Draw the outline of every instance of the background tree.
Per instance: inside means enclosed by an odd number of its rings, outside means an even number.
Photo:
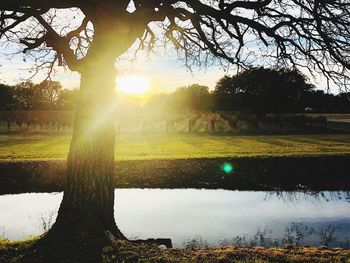
[[[332,113],[344,113],[349,112],[350,106],[349,93],[342,92],[336,95],[330,93],[326,93],[322,90],[315,90],[309,93],[308,93],[302,98],[306,105],[311,108],[313,112]]]
[[[52,81],[46,80],[34,86],[34,90],[35,94],[34,97],[38,99],[38,103],[37,107],[42,109],[49,110],[56,110],[58,107],[57,103],[59,99],[60,95],[62,91],[62,85],[57,81]]]
[[[147,110],[155,111],[168,112],[180,112],[203,111],[207,111],[212,109],[212,98],[208,87],[197,84],[193,84],[188,86],[178,88],[176,91],[169,94],[163,94],[155,96],[150,99],[145,106]]]
[[[242,110],[251,111],[259,113],[270,112],[278,113],[287,112],[303,112],[306,107],[310,105],[308,101],[304,99],[315,87],[308,83],[306,76],[296,70],[292,70],[284,68],[274,69],[260,68],[252,68],[244,71],[235,76],[230,77],[226,76],[218,82],[214,91],[214,95],[216,100],[216,106],[222,110]]]
[[[348,92],[349,93],[344,92],[340,92],[334,99],[335,99],[335,112],[344,113],[349,113],[350,111],[350,102],[349,104],[350,98],[350,93]]]
[[[224,0],[213,1],[209,0],[84,0],[13,0],[0,2],[0,35],[2,39],[21,43],[24,52],[33,55],[38,65],[52,73],[55,63],[68,66],[71,70],[79,72],[81,76],[80,92],[73,135],[67,163],[67,182],[56,222],[45,238],[47,242],[65,235],[65,241],[61,245],[69,244],[74,248],[91,252],[92,247],[77,243],[76,247],[66,239],[74,237],[86,241],[93,239],[87,233],[98,239],[111,240],[111,236],[122,238],[113,218],[114,192],[113,178],[114,156],[114,129],[112,115],[115,80],[114,61],[129,49],[138,40],[139,48],[152,49],[160,44],[171,43],[181,58],[187,65],[212,62],[211,56],[226,60],[230,63],[242,67],[258,62],[285,64],[304,67],[323,74],[328,78],[342,85],[346,85],[348,81],[347,75],[350,68],[349,30],[350,16],[350,3],[342,0],[325,1],[271,0],[242,1]]]
[[[6,111],[7,110],[11,109],[13,105],[13,90],[11,86],[3,84],[0,84],[0,110]]]
[[[242,103],[241,94],[237,88],[239,88],[237,86],[233,84],[233,80],[234,76],[232,77],[226,75],[226,76],[222,77],[217,83],[213,92],[213,97],[215,108],[216,110],[225,111],[235,111],[242,110]]]
[[[14,91],[13,90],[14,109],[19,110],[33,110],[33,105],[36,105],[40,98],[36,98],[35,95],[35,88],[34,90],[35,85],[34,83],[30,81],[25,81],[27,82],[22,82],[18,84],[13,87]]]
[[[35,84],[30,81],[22,82],[18,84],[13,86],[9,86],[11,97],[8,101],[12,101],[12,106],[7,109],[12,110],[25,110],[46,111],[59,110],[60,106],[63,102],[63,98],[62,96],[68,97],[71,91],[65,91],[63,96],[63,90],[60,83],[56,81],[50,81],[46,80],[38,84]]]
[[[60,110],[73,110],[76,108],[76,104],[78,100],[79,90],[77,89],[70,90],[66,89],[62,89],[58,96],[56,103],[56,108]]]
[[[209,92],[209,88],[207,86],[203,86],[198,84],[193,84],[188,86],[179,88],[172,94],[173,98],[173,108],[179,111],[207,111],[211,109],[212,105],[211,100],[211,96]]]

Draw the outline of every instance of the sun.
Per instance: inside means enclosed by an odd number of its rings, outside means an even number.
[[[148,91],[150,87],[150,84],[149,79],[143,76],[130,75],[128,76],[121,76],[117,77],[116,84],[117,82],[117,90],[131,95],[141,95],[147,91]]]

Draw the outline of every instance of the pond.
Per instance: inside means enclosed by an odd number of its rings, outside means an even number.
[[[202,247],[234,244],[239,245],[250,245],[277,246],[287,244],[291,244],[350,248],[350,192],[264,192],[194,189],[116,189],[115,216],[118,226],[129,239],[170,238],[174,247]],[[0,196],[0,235],[11,240],[22,239],[26,237],[39,235],[49,229],[54,222],[63,193],[23,193],[25,194],[4,195]]]

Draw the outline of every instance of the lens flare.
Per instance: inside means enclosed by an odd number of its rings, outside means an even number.
[[[229,163],[224,163],[222,166],[222,170],[227,174],[231,173],[233,170],[233,166]]]

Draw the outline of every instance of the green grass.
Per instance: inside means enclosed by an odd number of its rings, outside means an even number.
[[[197,134],[134,134],[132,135],[118,135],[116,141],[116,160],[123,160],[171,159],[194,158],[239,157],[262,156],[308,156],[350,154],[350,134],[285,135],[231,135]],[[17,160],[65,160],[69,149],[70,135],[66,134],[59,135],[41,134],[12,134],[8,135],[0,135],[0,161]]]

